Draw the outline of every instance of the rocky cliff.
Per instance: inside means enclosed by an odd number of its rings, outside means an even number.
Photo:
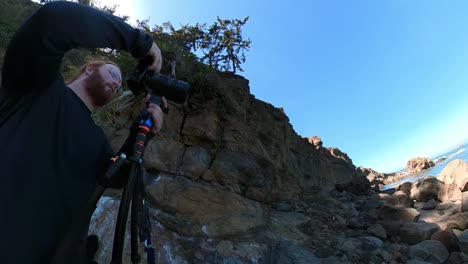
[[[310,236],[297,228],[313,220],[304,211],[315,212],[314,204],[319,204],[322,209],[316,212],[320,217],[315,221],[326,223],[331,217],[326,201],[331,199],[331,192],[343,192],[355,195],[366,195],[369,191],[369,181],[352,163],[351,159],[337,148],[323,148],[296,134],[283,111],[254,97],[249,90],[249,81],[240,76],[228,73],[209,73],[205,85],[196,88],[185,105],[170,104],[170,113],[165,118],[164,128],[148,145],[145,155],[145,166],[147,173],[146,189],[152,209],[152,221],[155,230],[162,233],[154,234],[154,243],[160,245],[160,261],[170,263],[164,250],[168,250],[183,263],[190,263],[189,258],[195,258],[199,263],[232,259],[240,263],[252,263],[285,258],[298,259],[316,258],[313,251],[305,245]],[[133,118],[133,110],[129,108],[116,118],[114,127],[105,130],[116,150],[128,135],[128,126]],[[111,221],[114,215],[108,211],[105,216],[96,216],[99,222]],[[92,230],[105,237],[111,230],[104,231],[95,225]],[[324,228],[318,225],[307,227],[309,233]],[[117,202],[110,198],[105,198],[105,207]],[[165,245],[161,244],[162,234],[166,236]],[[110,252],[101,252],[102,257],[109,256]],[[291,248],[296,248],[293,253],[288,253]],[[302,256],[287,256],[295,253]]]

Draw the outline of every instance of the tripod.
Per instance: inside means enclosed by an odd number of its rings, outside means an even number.
[[[123,152],[114,158],[111,158],[113,162],[106,172],[104,178],[105,181],[110,181],[120,170],[125,163],[130,163],[130,171],[127,182],[122,196],[115,230],[111,264],[121,264],[125,232],[129,209],[131,203],[131,257],[132,263],[139,263],[141,258],[138,252],[138,237],[137,233],[140,233],[140,240],[144,240],[148,264],[155,264],[155,251],[151,244],[151,226],[148,215],[148,208],[145,199],[143,181],[143,156],[146,146],[151,135],[152,121],[145,108],[141,111],[138,123],[137,132],[132,147],[130,156]],[[106,189],[107,188],[97,184],[85,207],[73,223],[56,252],[51,263],[56,264],[65,263],[68,256],[74,245],[74,241],[87,231],[88,222],[95,210],[98,202]],[[161,105],[161,98],[152,94],[149,102]],[[140,209],[143,209],[143,215],[139,217]]]
[[[131,165],[130,173],[128,178],[126,187],[124,189],[119,209],[115,231],[111,264],[118,264],[122,263],[122,256],[125,232],[128,215],[128,211],[131,203],[131,257],[132,263],[139,263],[141,258],[138,252],[138,235],[139,213],[140,209],[144,204],[146,215],[148,212],[148,207],[143,202],[144,195],[143,178],[143,154],[148,141],[148,136],[151,129],[151,123],[148,123],[149,119],[141,121],[138,127],[138,133],[133,144],[133,155],[129,157],[124,153],[120,154],[108,170],[109,176],[106,172],[106,177],[112,178],[118,171],[125,161],[129,161]],[[146,238],[143,234],[140,238],[144,238],[148,258],[148,263],[155,263],[154,248],[151,247],[151,239],[150,237],[151,225],[146,217],[144,227],[146,230]]]

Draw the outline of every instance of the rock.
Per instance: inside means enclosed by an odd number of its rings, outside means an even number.
[[[375,224],[375,225],[370,226],[367,230],[368,233],[382,239],[386,239],[387,237],[387,233],[383,227],[379,224]]]
[[[458,237],[459,240],[459,244],[460,248],[463,253],[468,254],[468,230],[464,230]]]
[[[199,179],[205,171],[209,168],[210,162],[210,157],[208,152],[205,148],[198,146],[188,147],[186,150],[184,155],[180,173],[183,175],[189,176],[193,179]]]
[[[397,221],[383,220],[379,220],[377,223],[381,225],[386,231],[387,235],[392,237],[397,236],[399,235],[400,229],[403,225],[404,222],[402,221]]]
[[[222,261],[225,263],[242,263],[244,259],[248,259],[254,262],[256,261],[254,260],[261,261],[268,251],[268,246],[265,244],[254,242],[235,242],[228,240],[222,240],[216,244],[216,250],[218,255],[216,260],[223,259],[229,261]]]
[[[464,192],[462,193],[462,197],[461,202],[462,200],[461,207],[461,211],[463,212],[467,212],[468,210],[468,192]]]
[[[296,212],[281,212],[273,210],[270,213],[271,231],[274,232],[275,236],[280,238],[281,241],[288,241],[293,242],[297,244],[301,244],[305,242],[308,238],[306,234],[302,231],[301,227],[306,226],[310,226],[310,222],[311,218],[304,215],[304,214]],[[315,226],[310,227],[314,228]]]
[[[378,215],[380,219],[394,221],[416,222],[419,220],[420,213],[415,209],[413,208],[408,208],[398,207],[386,204],[382,206],[379,210]]]
[[[157,140],[152,140],[149,142],[145,152],[145,167],[150,170],[159,170],[168,172],[173,173],[177,173],[179,162],[182,158],[185,148],[183,143],[177,141],[162,139]]]
[[[294,204],[293,204],[290,202],[280,202],[276,205],[276,209],[279,211],[284,212],[289,212],[294,211],[295,207],[294,209]]]
[[[369,211],[375,209],[377,209],[382,206],[382,202],[379,197],[380,196],[371,196],[366,199],[358,206],[358,210],[363,211]]]
[[[434,240],[426,240],[410,247],[409,252],[409,257],[413,259],[417,258],[432,263],[443,263],[449,259],[449,253],[447,249],[440,241]]]
[[[379,190],[385,185],[384,181],[386,177],[385,174],[381,173],[378,172],[369,168],[359,167],[357,170],[369,180],[371,187],[377,189],[375,190]]]
[[[444,200],[442,196],[446,195],[446,191],[443,182],[440,181],[433,177],[425,177],[420,179],[412,185],[411,194],[411,199],[415,200],[419,202],[426,202],[432,199],[435,199],[439,201]]]
[[[449,257],[448,262],[447,260],[446,264],[457,264],[464,263],[462,264],[468,263],[468,255],[467,255],[462,252],[452,252]]]
[[[443,182],[447,185],[453,184],[459,188],[463,192],[468,191],[468,163],[462,160],[458,159],[452,161],[446,165],[442,171],[438,174],[437,179]]]
[[[405,264],[425,264],[430,263],[432,262],[427,262],[422,260],[416,259],[412,259],[408,260]]]
[[[388,188],[390,189],[381,190],[381,193],[386,194],[392,195],[392,194],[396,192],[396,189],[394,188]]]
[[[340,149],[336,148],[327,148],[327,149],[333,157],[339,158],[340,159],[344,161],[349,164],[352,164],[352,161],[347,154],[341,151]]]
[[[351,217],[347,222],[347,226],[352,229],[361,229],[365,227],[363,221],[355,217]]]
[[[221,130],[221,123],[218,116],[217,112],[214,108],[217,106],[208,100],[206,104],[201,108],[194,111],[191,111],[187,114],[183,128],[181,132],[182,138],[185,143],[192,146],[209,144],[212,142],[216,142],[220,136]]]
[[[410,195],[411,194],[412,182],[405,182],[401,184],[396,188],[399,191],[401,191],[407,194],[408,195]]]
[[[440,230],[436,232],[431,236],[432,241],[433,240],[437,240],[441,242],[445,245],[449,252],[453,252],[460,251],[459,241],[457,237],[452,231],[446,230]]]
[[[456,229],[463,230],[467,229],[467,226],[468,212],[463,212],[465,213],[457,213],[449,216],[449,217],[447,221],[447,227],[451,229]]]
[[[439,203],[436,207],[435,209],[438,210],[446,210],[451,208],[455,206],[455,204],[451,202],[446,202],[442,203]]]
[[[440,203],[438,202],[433,199],[432,199],[428,201],[426,202],[425,202],[421,209],[424,210],[432,210],[436,208],[436,206]]]
[[[273,252],[274,252],[273,263],[282,264],[320,264],[321,262],[319,258],[314,255],[311,251],[306,248],[302,246],[293,244],[288,242],[281,242],[276,248]]]
[[[316,136],[313,136],[308,139],[309,143],[313,145],[317,150],[321,148],[322,148],[323,143],[320,137]]]
[[[431,167],[435,166],[434,162],[430,159],[425,157],[417,157],[409,160],[406,165],[407,170],[411,173],[418,172],[420,172]]]
[[[442,199],[445,199],[441,201],[461,201],[462,199],[462,191],[457,187],[455,183],[450,183],[452,184],[445,184],[446,188],[446,196],[443,196]]]
[[[246,234],[254,228],[266,225],[266,211],[263,205],[257,202],[249,200],[238,195],[212,186],[208,186],[192,182],[181,177],[170,177],[161,175],[158,179],[147,185],[148,197],[149,202],[155,207],[171,213],[171,215],[163,215],[157,216],[159,220],[178,232],[179,234],[187,236],[199,236],[214,237],[241,234]]]
[[[384,263],[390,263],[393,258],[393,255],[390,253],[386,251],[381,249],[378,249],[374,251],[377,255],[381,257]]]
[[[411,199],[410,199],[409,195],[402,191],[397,191],[385,202],[387,203],[395,206],[399,206],[411,208],[414,207],[414,201]]]
[[[406,223],[401,227],[399,235],[403,241],[411,245],[419,243],[425,240],[429,240],[434,233],[440,230],[439,226],[433,223],[419,222],[416,223]]]
[[[382,248],[384,246],[384,242],[383,241],[376,237],[370,236],[359,236],[358,239],[362,241],[362,249],[366,251],[372,251],[376,249]]]
[[[378,196],[379,199],[383,201],[386,201],[391,198],[391,194],[383,193],[379,193]]]
[[[352,260],[356,260],[360,259],[363,253],[362,248],[362,241],[358,239],[354,238],[348,238],[342,242],[338,247],[339,251],[340,250],[347,255],[348,259]]]

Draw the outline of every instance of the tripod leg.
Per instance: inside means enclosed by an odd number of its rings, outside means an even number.
[[[112,259],[111,263],[120,264],[122,263],[122,256],[126,223],[128,216],[128,212],[130,205],[131,200],[134,189],[134,185],[138,166],[134,161],[132,165],[127,184],[124,190],[119,209],[114,238],[114,242],[112,255]]]
[[[135,181],[132,200],[131,215],[131,255],[132,263],[139,263],[141,259],[138,250],[138,216],[140,209],[141,199],[140,194],[140,190],[142,182],[142,174],[141,167],[140,165]]]

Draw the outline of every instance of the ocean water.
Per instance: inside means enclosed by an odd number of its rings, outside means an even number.
[[[384,186],[382,190],[393,188],[404,182],[414,182],[423,177],[432,176],[436,177],[444,168],[447,164],[454,160],[459,159],[463,160],[468,163],[468,142],[450,151],[441,155],[435,157],[432,160],[437,163],[435,166],[420,173],[407,178],[405,178],[397,182]],[[436,161],[441,159],[446,159],[440,162]]]

